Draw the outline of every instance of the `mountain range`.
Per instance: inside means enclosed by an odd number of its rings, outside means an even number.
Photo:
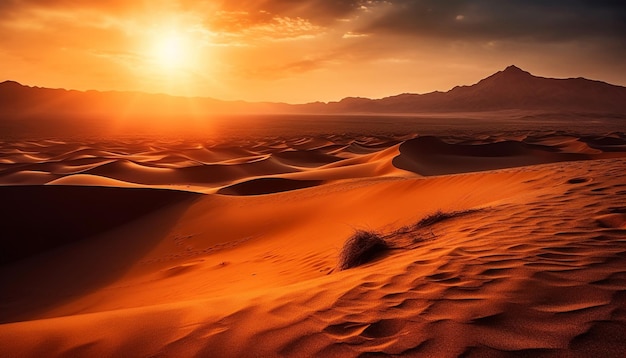
[[[81,91],[24,86],[14,81],[0,82],[0,119],[41,118],[61,117],[66,118],[83,118],[91,120],[118,118],[141,118],[202,117],[211,114],[329,114],[467,112],[507,110],[511,109],[613,113],[626,114],[626,87],[583,78],[554,79],[535,76],[515,66],[510,66],[470,86],[457,86],[446,92],[434,92],[423,94],[403,94],[377,99],[349,97],[337,102],[319,102],[295,105],[282,103],[254,103],[239,101],[224,101],[208,98],[193,98],[135,92],[115,92]]]
[[[513,65],[470,86],[458,86],[446,92],[433,92],[425,94],[402,94],[375,100],[360,98],[346,98],[337,103],[330,103],[326,105],[335,111],[340,112],[414,113],[425,112],[484,111],[514,109],[537,110],[553,110],[615,112],[623,113],[626,109],[626,87],[613,85],[603,82],[580,78],[559,79],[538,77]]]

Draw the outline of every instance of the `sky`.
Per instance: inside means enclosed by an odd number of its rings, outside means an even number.
[[[1,0],[0,10],[0,80],[14,80],[27,85],[55,88],[134,91],[235,100],[304,103],[316,101],[335,101],[348,96],[378,98],[404,93],[422,93],[448,90],[457,85],[469,85],[512,64],[539,76],[563,78],[584,77],[626,86],[626,2],[603,0],[480,0],[472,1],[450,0],[336,0],[249,0],[233,1],[147,0],[143,1],[111,0]]]

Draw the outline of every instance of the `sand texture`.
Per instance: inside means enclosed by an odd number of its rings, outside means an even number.
[[[84,356],[169,357],[346,357],[388,355],[427,357],[493,357],[516,356],[576,357],[624,357],[626,347],[626,136],[622,131],[592,134],[535,130],[449,135],[336,134],[277,137],[247,137],[218,141],[148,140],[20,140],[0,142],[0,196],[2,203],[0,262],[0,357]],[[389,245],[368,263],[341,271],[338,262],[343,243],[358,229],[376,233]]]

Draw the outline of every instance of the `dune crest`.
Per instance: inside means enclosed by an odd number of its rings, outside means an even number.
[[[492,170],[557,162],[602,159],[626,156],[626,137],[618,134],[604,137],[578,136],[560,133],[504,137],[496,135],[468,138],[459,136],[399,135],[371,136],[347,136],[327,135],[265,139],[246,148],[218,143],[184,142],[177,143],[141,142],[131,141],[124,143],[8,142],[2,143],[0,161],[0,185],[28,184],[75,184],[80,185],[166,187],[208,193],[220,191],[236,195],[238,191],[226,189],[234,185],[248,193],[266,194],[349,179],[365,178],[429,176]],[[267,185],[281,181],[285,185]]]

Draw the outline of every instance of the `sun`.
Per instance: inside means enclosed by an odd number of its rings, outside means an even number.
[[[192,62],[191,46],[190,39],[182,33],[173,31],[166,32],[160,32],[154,35],[152,48],[150,57],[157,66],[166,69],[180,69],[189,66]]]
[[[192,96],[197,94],[197,89],[207,85],[205,79],[211,79],[218,71],[220,64],[219,59],[216,55],[210,36],[192,22],[186,23],[170,20],[138,27],[135,34],[133,44],[128,44],[136,49],[130,53],[136,54],[126,62],[136,76],[137,82],[144,86],[149,86],[149,91]]]

